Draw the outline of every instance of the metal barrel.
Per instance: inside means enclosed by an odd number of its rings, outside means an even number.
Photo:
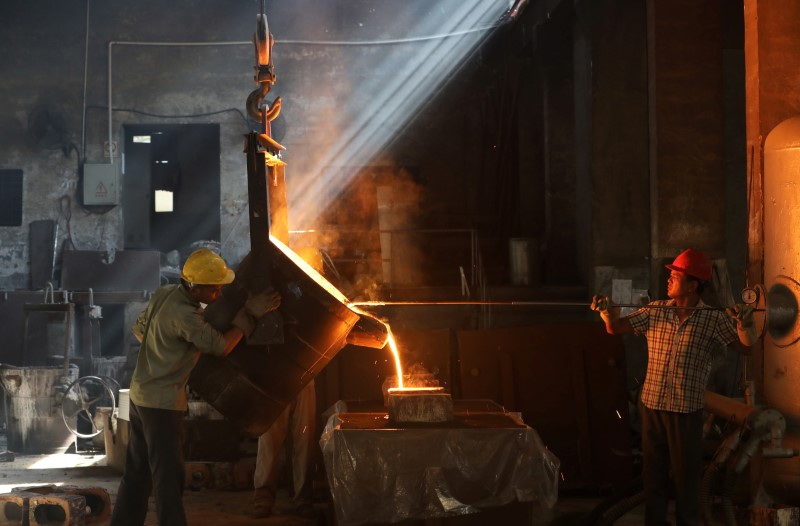
[[[0,383],[6,394],[8,404],[6,418],[8,423],[7,436],[9,450],[24,454],[40,454],[63,453],[74,440],[74,436],[64,423],[61,412],[61,399],[67,386],[78,378],[78,366],[70,366],[66,373],[63,366],[46,366],[16,367],[4,365],[0,367]],[[70,415],[71,421],[75,427],[76,415]]]

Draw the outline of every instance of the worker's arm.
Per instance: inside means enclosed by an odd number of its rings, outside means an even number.
[[[242,338],[250,335],[255,330],[256,324],[256,320],[267,313],[275,310],[279,307],[281,298],[274,289],[270,288],[259,293],[249,296],[244,305],[237,313],[232,321],[232,327],[227,331],[223,335],[225,342],[223,356],[227,356],[236,346]]]
[[[753,307],[748,305],[737,304],[730,308],[726,309],[727,314],[736,321],[737,332],[738,340],[733,342],[732,347],[741,354],[749,355],[751,348],[756,342],[758,338],[753,317]]]
[[[146,327],[146,323],[147,309],[141,311],[132,327],[132,332],[140,344],[143,340],[144,331]]]
[[[634,332],[633,327],[627,318],[619,318],[620,308],[613,305],[607,296],[595,295],[591,305],[591,309],[597,311],[600,315],[605,324],[606,330],[608,334],[616,335],[630,333]]]
[[[244,336],[244,333],[242,329],[236,326],[234,326],[229,329],[223,333],[225,344],[222,356],[227,356],[238,344]]]

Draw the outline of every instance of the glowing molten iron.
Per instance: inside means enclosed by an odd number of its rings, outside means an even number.
[[[369,317],[378,321],[386,327],[388,335],[388,344],[393,355],[397,374],[398,383],[398,387],[389,389],[390,392],[403,391],[419,391],[434,392],[444,390],[440,387],[419,387],[405,388],[403,381],[403,372],[398,349],[389,325],[371,314],[360,309],[346,298],[347,297],[314,268],[293,251],[274,236],[270,235],[270,241],[316,282],[334,297],[353,311],[362,316]]]

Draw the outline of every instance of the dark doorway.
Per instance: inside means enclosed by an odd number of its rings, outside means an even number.
[[[123,205],[125,249],[154,249],[164,252],[183,249],[195,241],[220,239],[220,165],[219,124],[181,124],[177,125],[124,125]]]

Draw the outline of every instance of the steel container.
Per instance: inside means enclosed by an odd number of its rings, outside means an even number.
[[[312,269],[279,242],[272,240],[268,252],[268,265],[258,268],[250,254],[237,268],[235,281],[223,289],[223,297],[206,308],[206,320],[220,330],[227,330],[233,317],[243,304],[259,273],[268,273],[272,286],[281,294],[280,319],[276,326],[276,337],[282,328],[283,342],[265,345],[242,342],[225,358],[202,355],[190,378],[189,386],[223,415],[237,425],[243,433],[253,436],[263,434],[307,383],[317,375],[345,345],[349,334],[361,317],[346,305],[346,298]],[[385,344],[385,334],[372,338]],[[386,330],[382,326],[375,331]]]

